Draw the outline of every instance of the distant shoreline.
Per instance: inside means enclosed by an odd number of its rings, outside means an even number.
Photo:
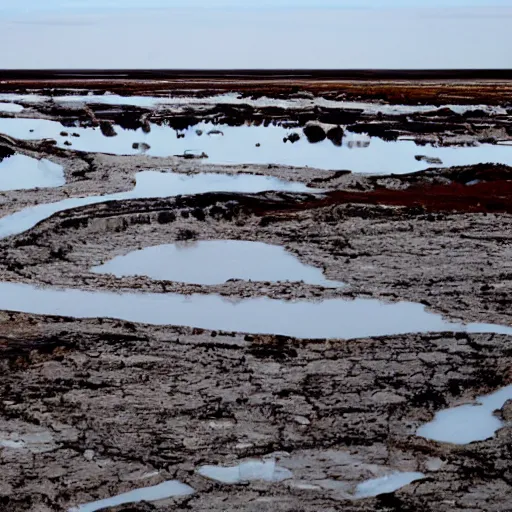
[[[290,79],[309,80],[512,80],[512,69],[420,69],[414,70],[378,69],[349,69],[345,70],[325,69],[223,69],[216,70],[184,69],[53,69],[5,69],[0,71],[0,80],[96,80],[123,80],[194,79],[202,79],[231,80],[235,79],[254,80],[286,80]]]

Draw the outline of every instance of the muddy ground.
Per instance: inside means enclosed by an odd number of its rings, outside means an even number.
[[[418,111],[391,112],[378,108],[387,105],[381,97],[323,92],[319,95],[306,91],[289,94],[272,90],[260,93],[235,93],[230,90],[182,91],[153,92],[151,98],[167,99],[171,94],[176,101],[152,106],[129,106],[101,104],[102,90],[38,89],[14,88],[16,94],[40,94],[41,101],[35,102],[22,97],[16,101],[26,109],[22,112],[10,117],[52,119],[62,122],[64,131],[72,131],[72,127],[101,127],[102,131],[115,136],[110,126],[117,125],[125,129],[151,131],[151,125],[167,125],[179,132],[202,121],[227,126],[258,125],[280,125],[299,132],[312,123],[321,130],[304,133],[313,144],[328,137],[335,145],[340,145],[344,133],[366,134],[390,141],[406,138],[417,142],[419,146],[430,144],[438,146],[469,146],[481,143],[510,143],[512,139],[512,110],[508,97],[492,104],[477,102],[482,98],[469,88],[468,96],[463,99],[459,96],[454,98],[433,94],[421,100],[412,101],[410,108],[419,107]],[[74,94],[83,95],[95,94],[98,102],[63,103],[66,97]],[[465,106],[461,111],[449,107],[454,104]],[[427,110],[420,108],[425,105],[430,106]],[[68,142],[72,145],[72,136]]]
[[[194,495],[164,502],[117,507],[116,512],[184,510],[312,511],[503,512],[512,510],[512,404],[496,412],[506,423],[492,439],[461,446],[428,441],[415,435],[418,426],[431,420],[435,412],[512,383],[512,338],[505,335],[453,333],[417,334],[350,340],[304,340],[278,336],[211,331],[182,326],[158,327],[105,319],[84,320],[1,312],[0,317],[0,466],[0,511],[53,512],[175,478],[197,489]],[[64,165],[67,182],[62,188],[1,193],[0,212],[2,217],[29,206],[81,195],[103,194],[131,190],[135,173],[146,169],[183,172],[257,173],[301,182],[325,190],[324,194],[271,192],[256,194],[216,193],[160,199],[137,199],[93,205],[57,214],[24,233],[0,240],[0,275],[2,280],[82,289],[222,294],[231,298],[261,296],[285,299],[309,299],[369,297],[419,302],[451,319],[512,325],[512,168],[487,164],[393,176],[376,176],[275,166],[214,166],[180,158],[124,157],[62,150],[46,142],[25,142],[1,136],[2,148],[49,159]],[[169,242],[218,239],[250,240],[282,245],[304,262],[322,268],[326,277],[347,283],[346,288],[330,289],[305,284],[232,281],[210,287],[143,278],[118,278],[90,273],[91,267],[137,248]],[[273,456],[295,475],[282,483],[255,483],[233,486],[208,481],[195,472],[201,464],[233,464],[241,459]],[[358,483],[394,471],[422,471],[427,477],[393,493],[354,501],[353,493]],[[104,120],[118,121],[118,107],[90,107],[56,112],[49,106],[30,107],[32,115],[86,123]],[[481,142],[474,118],[459,116],[457,123],[465,132],[456,134],[446,111],[433,117],[445,135]],[[228,115],[252,122],[290,121],[290,113],[239,110]],[[481,114],[488,134],[510,134],[511,115]],[[324,111],[305,112],[299,108],[291,121],[325,123]],[[177,124],[200,114],[164,113]],[[226,107],[212,106],[200,116],[226,115]],[[415,133],[419,140],[433,136],[422,124]],[[393,118],[402,136],[410,120]],[[352,123],[363,126],[369,120],[358,117]],[[392,122],[372,116],[371,124]],[[136,108],[130,120],[146,115]],[[410,95],[410,83],[400,94]]]
[[[421,72],[412,77],[410,73],[355,72],[344,75],[336,74],[288,72],[285,76],[274,73],[215,72],[162,74],[154,73],[121,73],[119,77],[112,73],[102,73],[98,76],[93,72],[80,73],[76,70],[65,75],[57,73],[30,73],[8,72],[4,70],[1,75],[0,90],[7,92],[46,91],[95,91],[101,93],[112,92],[129,95],[191,95],[208,95],[223,92],[236,92],[251,96],[272,96],[288,98],[292,95],[306,93],[324,97],[353,100],[365,99],[372,100],[383,100],[391,103],[410,104],[425,103],[439,105],[448,103],[497,105],[510,102],[512,88],[509,71],[485,72]]]

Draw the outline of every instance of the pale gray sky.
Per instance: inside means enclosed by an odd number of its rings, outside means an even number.
[[[391,7],[414,8],[425,7],[429,8],[442,7],[472,7],[507,6],[512,7],[512,0],[45,0],[0,0],[0,10],[21,12],[26,11],[58,9],[72,10],[79,8],[93,9],[150,8],[174,8],[211,7],[224,8],[228,7],[243,8],[300,8],[304,7],[319,8],[386,8]]]
[[[189,8],[121,10],[63,10],[40,12],[31,10],[0,16],[0,46],[9,50],[0,53],[0,68],[204,68],[385,68],[512,68],[512,7],[486,8],[373,9],[325,8],[249,9],[245,3],[245,9],[205,9]],[[81,2],[86,0],[52,0],[54,5]],[[25,0],[16,5],[25,7],[36,0]],[[299,2],[310,5],[313,0],[295,0],[295,5]],[[15,0],[0,0],[0,5],[10,4]],[[188,4],[205,0],[186,0]],[[88,6],[100,0],[88,0]],[[102,0],[103,6],[114,1]],[[341,0],[345,5],[353,0]]]

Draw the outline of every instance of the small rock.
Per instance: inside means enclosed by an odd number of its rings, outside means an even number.
[[[62,143],[66,146],[70,146],[73,144],[69,141],[67,140]]]
[[[508,400],[504,405],[502,409],[502,416],[505,422],[511,422],[512,420],[512,400]]]
[[[224,133],[220,130],[215,129],[208,132],[209,137],[210,136],[224,136]]]
[[[62,131],[61,133],[60,131],[60,136],[66,137],[69,136],[68,132]]]
[[[416,155],[415,158],[418,161],[423,161],[429,164],[435,165],[439,165],[443,163],[441,159],[436,157],[430,157],[423,155]]]
[[[284,142],[290,141],[292,144],[300,140],[300,136],[298,133],[294,132],[292,133],[291,133],[286,137],[283,139],[283,143]]]
[[[342,142],[344,133],[342,128],[338,126],[330,129],[329,129],[327,133],[327,137],[335,146],[340,147],[342,146]]]
[[[310,143],[317,143],[322,141],[326,139],[326,134],[324,130],[321,126],[312,124],[307,126],[303,130],[304,134]]]
[[[178,155],[176,156],[181,156],[186,159],[199,159],[208,158],[208,155],[204,152],[200,152],[192,150],[185,150],[184,154],[182,155]]]
[[[100,129],[103,135],[107,137],[113,137],[117,135],[117,133],[114,128],[113,124],[109,121],[100,121]]]
[[[310,425],[311,422],[305,417],[301,416],[295,416],[294,419],[295,422],[303,426]]]
[[[151,126],[150,122],[146,119],[142,121],[142,127],[141,127],[143,132],[146,133],[150,133],[151,131]]]
[[[425,468],[429,471],[439,471],[446,463],[443,462],[442,459],[438,458],[429,458],[425,463]]]
[[[94,458],[95,454],[93,450],[86,450],[84,453],[84,458],[89,461],[92,461]]]
[[[195,132],[197,136],[201,136],[203,135],[203,131],[198,129],[198,130],[195,131]]]
[[[150,149],[150,145],[144,142],[138,143],[137,142],[132,144],[132,148],[136,150],[141,150],[139,151],[145,152],[149,150]]]
[[[80,134],[75,132],[76,133],[72,133],[72,137],[78,137],[76,138],[80,137]]]
[[[236,450],[243,450],[241,451],[247,450],[253,447],[254,445],[251,443],[238,443],[235,447]]]
[[[260,147],[262,145],[260,143],[256,143],[255,145],[256,147]]]

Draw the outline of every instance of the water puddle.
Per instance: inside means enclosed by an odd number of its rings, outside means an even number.
[[[418,428],[417,435],[424,438],[436,441],[462,445],[491,438],[504,424],[499,418],[494,415],[494,411],[501,409],[508,400],[512,400],[512,384],[490,395],[478,397],[475,404],[468,404],[441,411],[436,414],[434,420]]]
[[[110,498],[105,499],[71,508],[68,512],[93,512],[121,505],[137,503],[144,501],[149,502],[154,502],[171,498],[187,496],[192,494],[196,491],[191,487],[176,480],[165,482],[156,486],[139,489],[132,491]]]
[[[292,478],[293,476],[292,472],[285,468],[278,466],[274,460],[263,461],[253,460],[249,460],[232,467],[212,466],[203,466],[198,469],[198,473],[203,477],[223,483],[228,484],[237,484],[256,481],[279,482]]]
[[[277,334],[305,338],[342,338],[346,339],[425,332],[456,332],[512,334],[512,327],[476,323],[464,324],[448,322],[439,315],[427,312],[424,305],[404,302],[387,304],[373,299],[358,299],[354,300],[332,299],[317,302],[276,300],[265,297],[252,298],[235,301],[216,295],[188,295],[174,294],[95,292],[76,289],[63,289],[43,288],[25,284],[2,282],[0,286],[0,310],[5,310],[44,315],[57,315],[81,318],[109,318],[155,325],[181,325],[216,330],[243,332],[258,334]]]
[[[65,184],[65,180],[63,167],[50,161],[45,159],[39,160],[23,155],[16,154],[0,159],[0,191],[55,187],[61,186]]]
[[[397,472],[390,475],[379,478],[369,480],[362,483],[357,486],[355,494],[355,498],[365,498],[374,497],[382,494],[394,492],[414,482],[425,478],[424,473],[414,472]]]
[[[19,113],[23,111],[24,107],[20,105],[13,103],[6,103],[0,102],[0,112],[15,113]]]
[[[468,165],[482,163],[498,163],[512,165],[512,148],[505,145],[484,144],[473,147],[448,147],[418,146],[411,140],[390,141],[347,133],[343,139],[332,142],[328,139],[315,143],[309,143],[301,130],[290,130],[281,126],[245,126],[235,127],[202,123],[178,133],[169,126],[152,125],[149,134],[140,129],[130,130],[115,127],[117,137],[105,137],[99,128],[84,128],[76,127],[71,130],[80,137],[71,137],[59,122],[39,119],[0,118],[0,132],[19,139],[34,140],[48,138],[55,139],[59,147],[85,151],[127,155],[145,153],[152,156],[184,155],[187,151],[198,155],[205,153],[209,158],[200,160],[213,164],[272,164],[313,167],[323,169],[347,169],[356,172],[383,174],[393,173],[398,174],[422,170],[434,166]],[[292,133],[297,133],[300,137],[296,143],[282,141]],[[424,155],[443,164],[431,164],[415,157]],[[213,131],[221,131],[223,136],[207,135]]]
[[[111,201],[115,201],[139,198],[155,198],[211,192],[229,192],[252,193],[274,190],[297,192],[319,192],[319,189],[312,189],[301,183],[283,181],[272,177],[251,175],[247,174],[233,175],[206,173],[191,175],[186,175],[178,173],[164,173],[153,171],[143,171],[136,174],[136,185],[131,191],[100,196],[92,196],[77,198],[71,198],[53,203],[43,204],[23,209],[13,214],[0,219],[0,238],[21,233],[33,227],[38,223],[58,212],[88,205]]]
[[[207,285],[221,284],[230,279],[238,279],[256,281],[303,281],[308,284],[330,287],[342,286],[342,283],[327,280],[320,269],[304,264],[282,247],[258,242],[228,240],[191,242],[154,246],[131,252],[125,255],[117,257],[100,266],[91,269],[94,273],[112,274],[118,277],[133,276],[146,276],[156,280],[164,280]]]

